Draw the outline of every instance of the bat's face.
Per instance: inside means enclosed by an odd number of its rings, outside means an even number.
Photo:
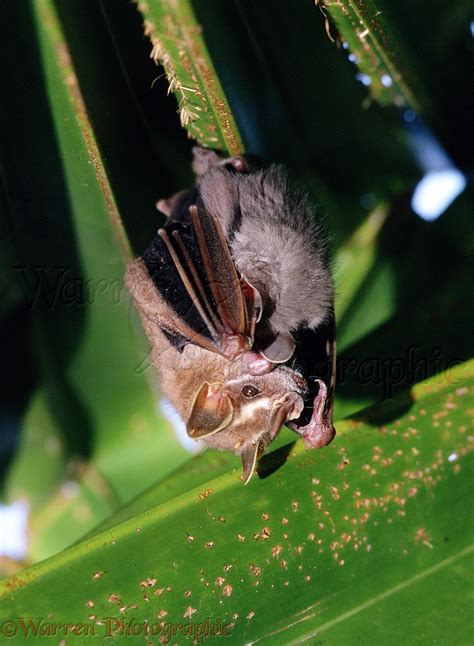
[[[284,423],[296,419],[301,415],[304,405],[303,396],[308,386],[300,374],[286,367],[279,367],[269,373],[258,377],[244,374],[229,378],[225,383],[203,383],[195,396],[187,426],[188,434],[195,439],[204,439],[208,445],[218,449],[230,450],[244,457],[250,452],[252,460],[272,441]]]

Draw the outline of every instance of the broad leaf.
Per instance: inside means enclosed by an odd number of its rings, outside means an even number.
[[[437,622],[437,639],[443,642],[467,643],[469,632],[462,613],[468,610],[462,593],[467,593],[473,524],[463,505],[472,479],[472,410],[468,399],[474,385],[474,363],[470,362],[418,386],[384,406],[367,411],[356,420],[339,423],[337,441],[322,451],[305,451],[298,442],[283,461],[278,451],[267,457],[257,478],[244,488],[235,470],[198,486],[121,523],[3,582],[2,617],[47,617],[52,623],[84,623],[102,637],[115,628],[120,639],[120,621],[145,626],[145,622],[159,632],[161,623],[179,626],[209,622],[224,625],[238,643],[288,643],[321,640],[333,644],[359,639],[381,640],[395,614],[403,617],[402,635],[420,634],[420,605],[412,600],[436,588],[444,591],[422,604],[432,618],[454,594],[460,601],[445,622]],[[179,635],[178,643],[193,639]]]

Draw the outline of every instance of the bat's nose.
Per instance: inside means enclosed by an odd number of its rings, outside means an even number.
[[[297,388],[303,392],[307,390],[307,383],[303,376],[298,373],[299,372],[293,371],[292,372],[291,376]]]

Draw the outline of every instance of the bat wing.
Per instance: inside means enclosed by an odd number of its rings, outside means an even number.
[[[172,320],[166,322],[167,334],[180,339],[182,343],[190,342],[232,360],[249,350],[253,341],[254,304],[259,302],[256,292],[250,285],[244,292],[224,235],[218,222],[202,208],[192,204],[189,208],[189,219],[185,222],[170,221],[164,228],[159,230],[157,236],[142,258],[157,289],[176,315]]]

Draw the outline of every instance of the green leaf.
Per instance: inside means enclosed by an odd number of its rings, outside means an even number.
[[[65,462],[63,438],[43,394],[39,391],[32,399],[23,419],[22,441],[8,474],[5,485],[8,501],[21,500],[26,501],[31,509],[35,510],[41,508],[54,493],[65,472]]]
[[[152,44],[151,59],[163,65],[169,84],[169,91],[173,91],[178,102],[181,124],[188,130],[188,134],[204,146],[225,150],[233,155],[243,153],[243,145],[232,114],[209,54],[190,0],[152,0],[145,2],[139,2],[138,6],[144,17],[144,29]]]
[[[346,316],[350,308],[354,306],[355,297],[359,294],[376,262],[380,234],[388,214],[388,207],[384,205],[379,205],[356,230],[351,237],[338,251],[335,264],[336,300],[336,316],[338,327],[338,349],[342,350],[357,338],[361,337],[380,323],[381,318],[379,313],[374,311],[373,307],[367,308],[367,298],[362,304],[362,308],[365,314],[360,324],[351,316]],[[374,298],[374,294],[370,294],[370,304],[380,303],[380,299]],[[383,281],[382,277],[384,295],[390,295],[387,289],[387,281]],[[349,331],[345,326],[346,319],[349,318]],[[356,306],[361,309],[360,301]]]
[[[297,643],[321,639],[327,644],[338,644],[357,639],[398,643],[399,635],[385,630],[394,624],[394,616],[403,616],[402,635],[419,634],[422,625],[442,643],[468,643],[470,630],[465,620],[473,524],[464,507],[472,476],[472,410],[468,397],[474,386],[474,361],[416,386],[387,404],[371,409],[353,420],[339,423],[336,441],[322,451],[305,451],[298,442],[281,463],[281,449],[266,458],[257,478],[244,488],[235,470],[192,489],[95,536],[3,582],[1,618],[46,617],[53,623],[85,623],[102,638],[114,627],[119,630],[120,620],[137,624],[193,624],[208,622],[225,624],[236,642]],[[433,619],[440,611],[444,619],[431,628],[420,616],[420,607]],[[445,621],[443,605],[451,598],[460,599]],[[427,591],[442,588],[442,594],[429,597]],[[87,637],[77,637],[78,643],[86,643]]]
[[[70,543],[96,524],[116,507],[177,467],[188,457],[166,420],[157,412],[158,394],[147,360],[148,348],[137,319],[131,326],[130,301],[122,283],[125,263],[133,257],[83,98],[71,56],[52,2],[39,0],[33,2],[31,15],[27,4],[10,8],[21,27],[22,38],[38,47],[36,56],[20,54],[13,63],[17,80],[2,107],[7,118],[3,122],[4,153],[11,162],[5,168],[5,180],[11,196],[11,234],[14,241],[17,270],[7,267],[14,281],[20,284],[33,324],[39,383],[29,395],[30,404],[26,415],[18,423],[23,432],[19,463],[10,463],[3,497],[10,503],[20,494],[28,501],[35,521],[29,549],[36,558],[42,558]],[[63,485],[72,481],[79,484],[78,495],[66,512]],[[6,126],[13,115],[25,115],[23,128],[15,132]],[[59,532],[50,519],[65,514],[64,523],[69,530]],[[27,118],[33,98],[29,94],[35,94],[35,120]],[[54,455],[48,454],[51,437],[59,448]],[[38,171],[30,176],[20,170],[26,164]],[[30,83],[22,83],[27,69],[31,70]],[[88,513],[76,513],[82,502]],[[45,468],[35,467],[43,455]],[[32,441],[31,428],[38,438]],[[38,145],[29,146],[30,138]]]
[[[375,402],[386,399],[418,382],[461,362],[472,356],[472,318],[470,301],[464,296],[470,290],[472,237],[470,226],[472,207],[472,197],[467,191],[444,216],[434,223],[425,223],[399,211],[387,219],[377,243],[377,260],[338,327],[338,333],[343,343],[338,344],[338,373],[336,393],[337,418],[348,416]],[[361,339],[361,332],[370,328],[371,332]],[[384,325],[376,327],[377,320]],[[387,278],[383,282],[384,270]],[[390,320],[383,322],[390,315]]]
[[[362,73],[366,74],[369,80],[369,91],[371,96],[382,105],[408,106],[421,111],[424,101],[419,99],[422,92],[419,82],[414,82],[415,75],[409,60],[403,51],[403,46],[394,26],[386,17],[384,12],[371,0],[316,0],[323,14],[333,20],[342,38],[346,42],[350,51],[356,58],[355,62]],[[325,26],[330,36],[329,25]]]

